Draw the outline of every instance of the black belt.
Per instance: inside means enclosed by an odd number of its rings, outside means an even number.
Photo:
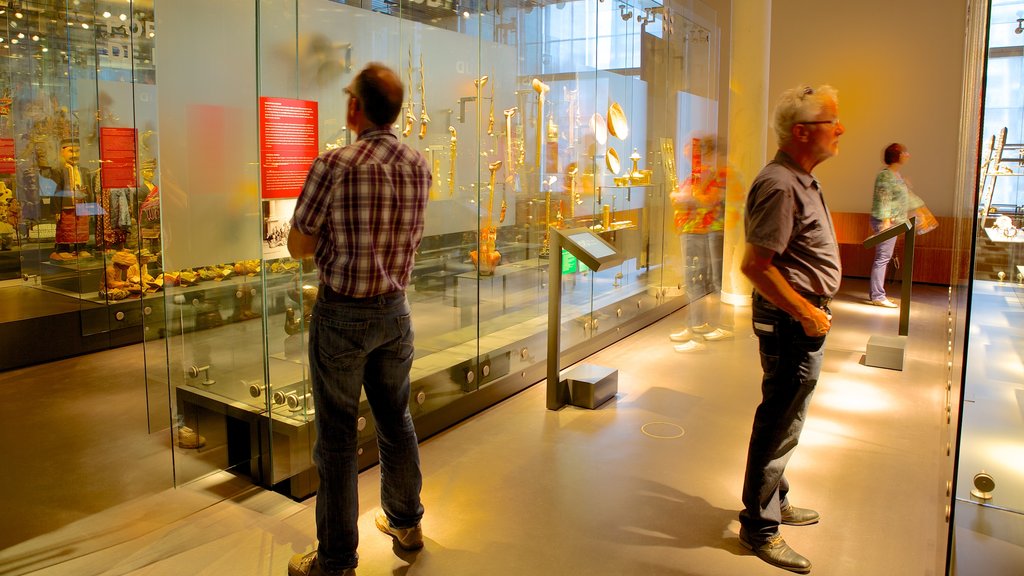
[[[824,309],[828,307],[832,301],[832,297],[819,295],[811,293],[799,292],[798,290],[798,294],[816,307]],[[759,299],[770,304],[769,300],[755,290],[752,296],[756,299]]]
[[[404,292],[399,290],[367,297],[357,297],[341,294],[325,284],[320,285],[319,293],[324,300],[328,302],[345,303],[366,303],[380,301],[386,301],[395,296],[402,294]]]
[[[798,292],[799,295],[816,307],[820,308],[824,308],[828,307],[832,300],[832,296],[826,296],[810,293]]]

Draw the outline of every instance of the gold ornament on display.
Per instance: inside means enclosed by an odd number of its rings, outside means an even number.
[[[503,111],[505,117],[506,125],[505,141],[506,157],[505,163],[507,167],[506,174],[506,181],[511,182],[514,178],[513,144],[512,131],[512,119],[518,111],[517,106]]]
[[[609,147],[606,154],[606,165],[611,172],[615,175],[619,174],[621,167],[621,163],[617,152],[614,147]]]
[[[480,275],[492,275],[500,261],[501,255],[496,249],[496,229],[493,224],[493,211],[494,189],[496,177],[496,172],[503,166],[500,160],[489,164],[489,193],[488,208],[485,221],[481,223],[478,249],[470,253],[471,259],[477,267]]]
[[[581,204],[582,204],[582,199],[577,191],[576,184],[576,176],[578,172],[578,166],[573,165],[567,173],[568,179],[568,185],[570,196],[570,218],[575,218],[575,206]]]
[[[420,123],[419,138],[424,140],[427,130],[427,126],[431,121],[427,112],[427,108],[425,102],[425,86],[423,57],[421,53],[420,58],[420,68],[419,72],[420,78],[420,86],[421,106]]]
[[[576,136],[576,128],[579,122],[578,89],[570,90],[566,87],[563,87],[563,94],[568,106],[568,128],[567,132],[568,140],[568,149],[571,150],[575,149]]]
[[[411,134],[415,121],[415,115],[414,111],[415,105],[413,101],[412,74],[412,50],[410,45],[409,52],[409,56],[407,64],[407,75],[408,95],[404,119],[405,123],[402,132],[403,137],[407,137]]]
[[[543,122],[544,114],[543,116],[545,97],[546,93],[550,90],[549,86],[536,77],[532,81],[532,86],[534,90],[538,95],[537,114],[536,119],[537,135],[535,164],[539,173],[542,169],[541,163],[542,161],[542,153],[544,138]]]
[[[622,140],[628,139],[629,129],[625,113],[622,108],[617,102],[613,102],[609,107],[608,111],[607,126],[608,132],[613,136]]]
[[[494,135],[494,127],[495,123],[494,108],[495,95],[494,94],[494,82],[491,85],[491,90],[489,106],[489,111],[487,133],[490,137]]]
[[[449,187],[449,195],[450,197],[454,196],[456,177],[457,141],[457,131],[453,126],[449,126],[450,138],[450,162],[448,183]]]
[[[594,112],[589,121],[589,125],[595,137],[596,142],[602,146],[606,144],[608,132],[607,124],[603,116],[599,113]]]

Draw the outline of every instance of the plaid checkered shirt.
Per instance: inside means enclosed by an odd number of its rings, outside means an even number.
[[[425,209],[432,177],[427,161],[419,152],[399,141],[394,133],[386,129],[364,131],[354,144],[323,153],[313,162],[297,202],[292,224],[300,233],[319,236],[314,256],[321,282],[340,294],[358,298],[368,297],[405,289],[409,281],[416,253],[422,237]]]

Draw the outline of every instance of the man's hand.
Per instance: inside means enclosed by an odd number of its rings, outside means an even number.
[[[831,317],[823,310],[807,302],[807,310],[805,315],[798,317],[806,335],[812,337],[822,337],[828,334],[831,327]]]
[[[778,269],[772,263],[775,253],[768,249],[748,242],[740,270],[747,276],[759,294],[800,322],[805,334],[812,337],[821,337],[827,334],[831,326],[830,318],[822,309],[815,306],[794,290]]]
[[[294,225],[290,227],[287,245],[290,255],[295,259],[300,260],[314,255],[318,237],[314,235],[308,235],[301,233]]]

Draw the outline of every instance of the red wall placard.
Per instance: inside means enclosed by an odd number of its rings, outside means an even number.
[[[5,175],[14,174],[16,170],[15,157],[15,143],[14,139],[8,138],[0,138],[0,173]]]
[[[283,98],[260,97],[260,132],[261,190],[263,198],[293,198],[299,195],[309,169],[318,154],[318,111],[317,102]]]
[[[100,132],[101,183],[103,189],[120,188],[129,188],[137,186],[136,158],[136,129],[130,128],[102,127]]]

